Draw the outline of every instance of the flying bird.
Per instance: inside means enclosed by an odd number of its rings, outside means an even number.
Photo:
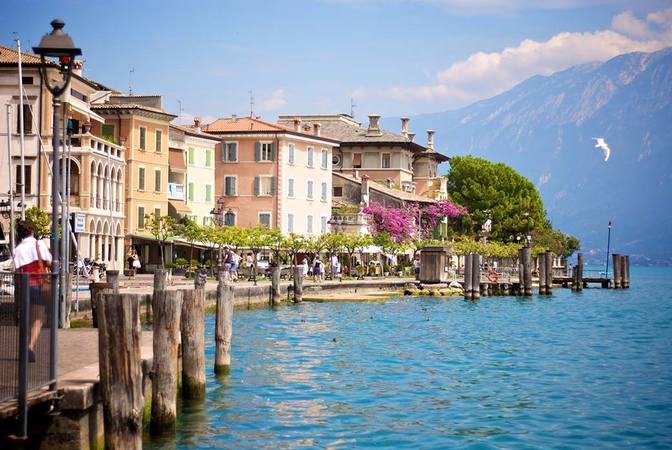
[[[604,139],[604,138],[599,137],[597,138],[591,138],[596,141],[595,149],[596,148],[601,148],[604,154],[604,159],[605,163],[609,159],[611,151],[609,146]]]

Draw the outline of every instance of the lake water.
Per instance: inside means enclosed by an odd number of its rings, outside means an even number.
[[[310,303],[234,313],[234,364],[231,375],[219,380],[209,374],[207,399],[204,405],[181,405],[176,440],[145,440],[146,448],[343,448],[366,447],[411,448],[672,448],[672,269],[632,268],[630,290],[587,289],[578,295],[567,289],[555,289],[552,298],[487,297],[473,303],[457,298],[395,298],[383,303]],[[212,372],[214,316],[207,317],[208,371]]]

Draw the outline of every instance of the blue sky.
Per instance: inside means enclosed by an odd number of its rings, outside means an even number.
[[[123,92],[128,91],[130,69],[134,69],[131,82],[134,94],[163,94],[165,110],[178,114],[178,99],[182,102],[183,122],[198,114],[206,120],[215,117],[249,113],[249,90],[253,90],[256,114],[272,120],[279,114],[337,113],[350,112],[350,98],[354,96],[358,118],[374,112],[385,115],[414,114],[452,109],[498,93],[535,74],[547,74],[583,62],[606,59],[627,51],[654,50],[672,44],[672,0],[324,0],[226,1],[68,1],[4,0],[0,22],[0,44],[14,46],[15,31],[26,48],[37,43],[55,16],[65,20],[67,30],[84,53],[85,75]]]

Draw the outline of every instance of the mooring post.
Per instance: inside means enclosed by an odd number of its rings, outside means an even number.
[[[583,253],[578,253],[577,256],[577,268],[578,272],[577,277],[577,291],[582,291],[584,285],[583,276],[583,265],[584,267],[583,258]]]
[[[524,282],[524,296],[532,296],[532,284],[531,251],[531,247],[523,247],[523,268],[524,274],[523,278]]]
[[[91,309],[92,317],[92,324],[93,328],[98,328],[97,315],[97,305],[99,297],[102,293],[118,293],[118,285],[116,291],[111,283],[94,282],[89,284],[90,296]]]
[[[538,256],[538,269],[539,277],[538,275],[539,281],[539,295],[546,295],[547,291],[546,290],[547,277],[546,276],[546,264],[545,262],[546,254],[541,252]]]
[[[521,296],[524,295],[524,288],[525,284],[524,277],[525,270],[524,265],[524,249],[520,248],[518,256],[518,278],[519,280],[517,294]]]
[[[473,261],[471,252],[464,257],[464,281],[463,285],[464,287],[464,299],[469,300],[473,299],[472,278],[472,265]]]
[[[175,431],[176,417],[176,405],[178,385],[177,373],[178,369],[178,345],[180,329],[180,320],[182,305],[182,291],[156,290],[154,294],[152,305],[153,309],[153,370],[151,415],[150,432],[157,434],[171,433]]]
[[[205,292],[205,277],[196,276],[193,290],[182,290],[182,309],[180,322],[182,357],[182,397],[186,399],[201,399],[205,398],[206,387],[204,342]]]
[[[281,265],[277,265],[271,266],[271,305],[276,306],[281,303],[280,286]]]
[[[472,299],[479,299],[481,295],[480,294],[481,278],[480,273],[481,275],[480,266],[480,255],[475,253],[472,256]]]
[[[629,256],[627,255],[623,255],[622,258],[621,266],[622,278],[622,287],[626,289],[630,287],[629,266]]]
[[[167,282],[167,269],[155,269],[153,276],[153,291],[161,290],[165,290]]]
[[[221,278],[218,285],[217,290],[216,318],[215,341],[216,345],[215,362],[214,370],[216,375],[225,375],[230,373],[231,363],[232,321],[233,317],[234,287],[228,280]]]
[[[302,302],[303,284],[304,277],[303,272],[303,266],[295,266],[293,273],[293,300],[296,304]]]
[[[622,286],[621,282],[622,280],[621,265],[621,259],[619,254],[612,254],[613,262],[613,270],[614,288],[619,290]]]
[[[140,323],[139,299],[137,295],[129,294],[104,293],[100,295],[97,310],[99,353],[100,390],[103,406],[105,449],[142,449],[142,419],[144,407],[144,401],[142,389],[142,369],[140,347],[141,328]]]
[[[114,292],[118,292],[119,288],[119,270],[106,270],[106,281],[111,285]]]
[[[546,265],[546,295],[552,295],[553,283],[553,253],[550,251],[546,251],[545,261]]]

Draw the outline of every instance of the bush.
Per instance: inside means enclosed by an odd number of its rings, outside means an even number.
[[[186,268],[188,264],[188,263],[187,259],[183,258],[176,258],[173,264],[177,268]]]

